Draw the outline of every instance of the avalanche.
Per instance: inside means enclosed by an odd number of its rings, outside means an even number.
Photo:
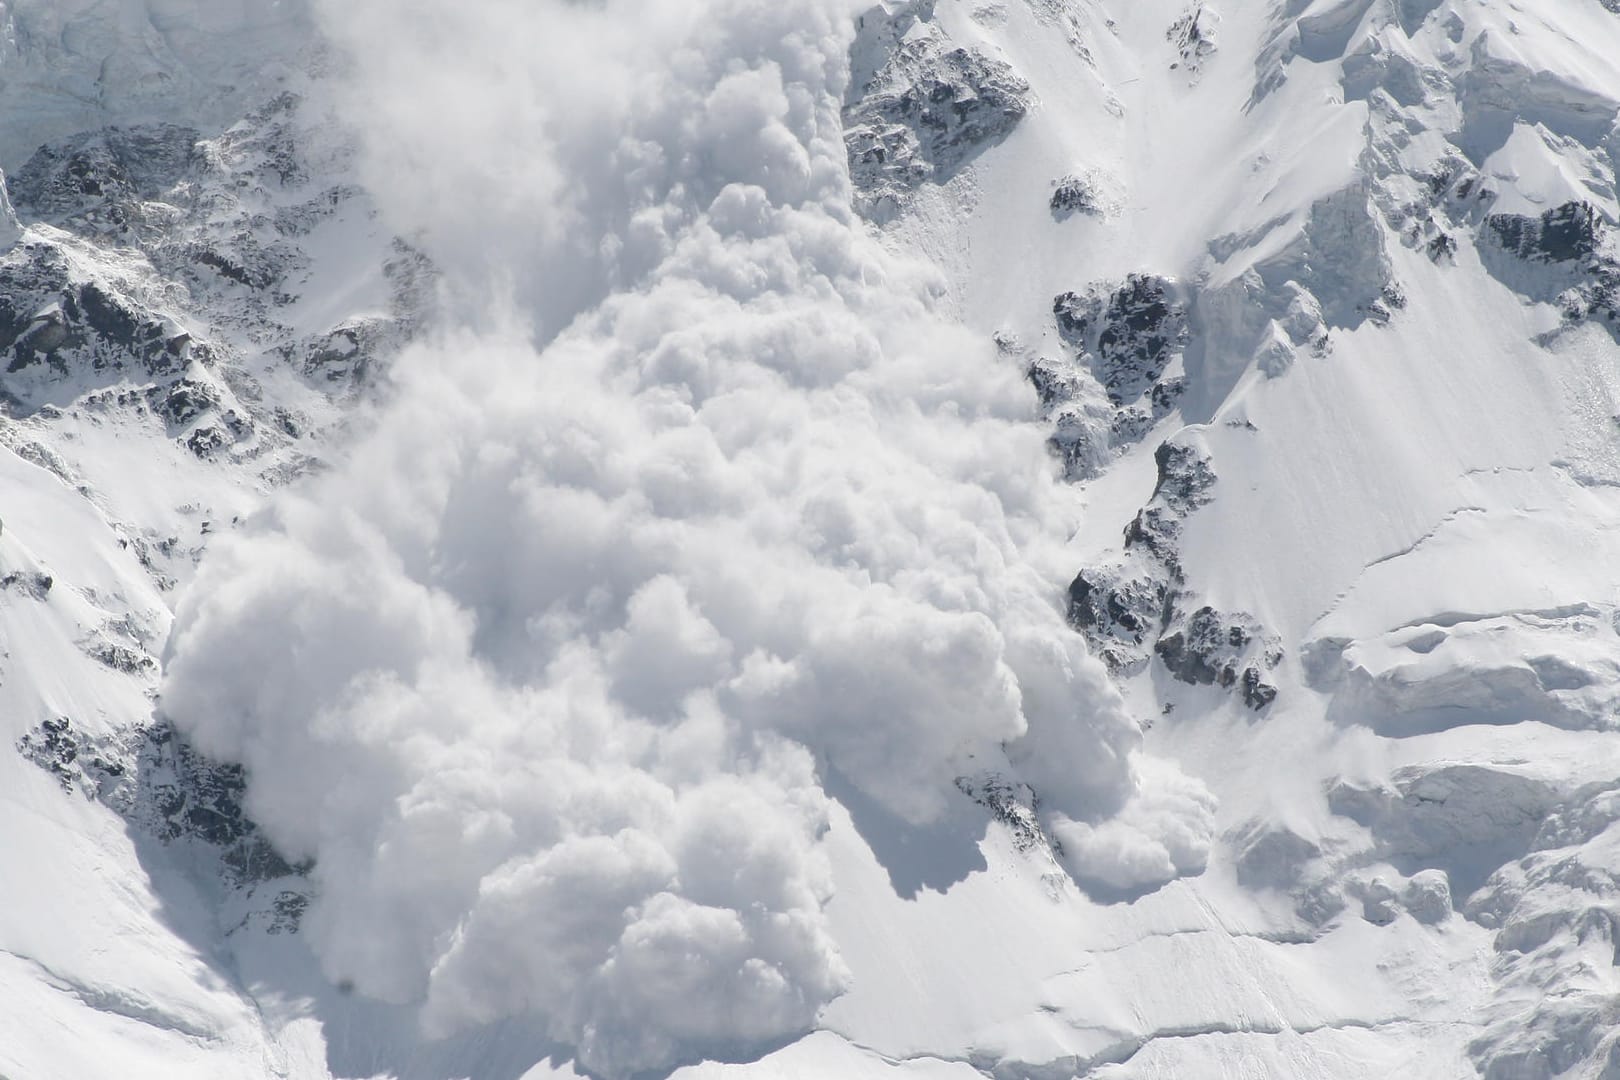
[[[0,257],[0,723],[15,753],[0,753],[0,1076],[540,1079],[573,1076],[1600,1078],[1617,1073],[1620,638],[1620,17],[1605,0],[715,0],[650,3],[9,1],[0,60],[0,162],[8,195]]]

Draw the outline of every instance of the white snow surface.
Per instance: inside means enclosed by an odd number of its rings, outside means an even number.
[[[255,417],[293,407],[310,429],[200,456],[142,410],[106,404],[145,376],[18,365],[0,375],[0,402],[51,401],[0,418],[0,734],[20,748],[58,718],[109,746],[166,720],[207,757],[245,765],[244,810],[291,866],[288,878],[241,882],[207,841],[156,837],[95,787],[0,749],[0,1078],[368,1078],[1235,1077],[1595,1079],[1620,1075],[1620,796],[1620,324],[1576,307],[1616,258],[1620,16],[1600,0],[883,0],[605,0],[53,3],[6,2],[0,163],[14,174],[36,144],[108,125],[180,122],[213,139],[282,90],[300,91],[315,176],[243,195],[262,218],[337,184],[364,189],[306,237],[273,332],[239,290],[170,283],[128,244],[21,216],[6,242],[68,251],[76,275],[148,297],[221,353],[189,374]],[[1213,485],[1174,525],[1173,607],[1243,613],[1279,641],[1275,701],[1252,709],[1239,690],[1179,681],[1163,659],[1107,669],[1064,615],[1076,572],[1144,557],[1126,527],[1155,500],[1162,443],[1203,454]],[[895,41],[957,45],[1005,63],[1030,88],[1024,116],[873,224],[854,214],[841,109]],[[1109,439],[1113,406],[1082,357],[1074,385],[1102,466],[1066,482],[1024,363],[1066,355],[1053,297],[1120,285],[1128,273],[1167,279],[1189,330],[1163,378],[1187,381],[1140,439]],[[358,397],[293,370],[272,343],[324,339],[340,361],[357,339],[325,336],[383,313],[389,236],[408,236],[442,275],[433,320]],[[1575,260],[1512,253],[1495,214],[1532,220],[1575,202],[1592,209],[1597,247]],[[1096,205],[1056,216],[1049,201],[1060,177],[1084,177]],[[309,897],[295,928],[266,914],[281,888]]]

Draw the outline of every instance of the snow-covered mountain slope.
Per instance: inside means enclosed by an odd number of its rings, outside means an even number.
[[[1605,0],[711,0],[642,6],[398,1],[67,4],[7,2],[0,151],[9,196],[0,266],[0,728],[17,752],[0,759],[0,1077],[401,1077],[1379,1077],[1594,1078],[1620,1075],[1620,848],[1620,14]]]

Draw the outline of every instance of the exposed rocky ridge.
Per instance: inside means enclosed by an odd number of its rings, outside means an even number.
[[[58,780],[64,792],[98,800],[122,817],[138,833],[164,845],[195,843],[216,860],[225,885],[243,895],[249,918],[275,933],[293,932],[309,897],[308,866],[289,863],[274,850],[242,808],[246,780],[240,765],[210,762],[163,721],[114,737],[92,737],[78,730],[67,717],[45,721],[19,741],[17,751]]]
[[[369,200],[354,184],[334,180],[347,170],[346,135],[312,115],[298,96],[286,92],[214,137],[177,125],[104,129],[41,147],[8,182],[18,224],[14,241],[0,253],[0,406],[11,419],[6,442],[55,462],[52,469],[92,495],[96,484],[77,467],[64,423],[124,424],[155,431],[202,459],[249,469],[258,483],[272,487],[315,467],[314,442],[372,382],[377,364],[411,337],[433,307],[434,271],[424,256],[402,241],[376,237]],[[168,526],[130,520],[122,530],[162,585],[171,584],[198,549],[184,547]],[[337,243],[371,280],[370,292],[334,308],[317,261]]]
[[[1049,208],[1054,219],[1061,222],[1076,214],[1098,214],[1101,210],[1100,201],[1094,186],[1086,177],[1071,174],[1054,182],[1052,194],[1049,201]]]
[[[216,135],[173,124],[107,128],[44,145],[7,180],[10,237],[0,249],[0,437],[8,451],[43,468],[88,501],[161,591],[186,576],[219,520],[206,500],[211,486],[274,487],[315,466],[322,436],[374,384],[377,368],[431,315],[435,271],[413,247],[376,232],[369,197],[346,180],[346,135],[311,116],[296,95],[284,94]],[[241,809],[246,782],[240,766],[207,761],[162,721],[110,729],[57,715],[26,731],[15,748],[71,792],[97,801],[123,818],[140,844],[175,849],[206,889],[226,891],[220,907],[235,927],[275,934],[294,931],[309,900],[308,867],[291,865],[270,847]],[[16,569],[0,578],[0,589],[14,601],[80,614],[78,649],[86,663],[122,681],[131,699],[149,698],[158,669],[156,631],[127,595],[89,591],[43,570]],[[173,441],[199,470],[190,503],[151,506],[103,488],[124,464],[87,457],[84,429]],[[336,257],[358,263],[344,282],[368,284],[347,302],[333,299],[321,274]]]
[[[1254,709],[1263,709],[1276,699],[1277,688],[1266,681],[1267,673],[1282,661],[1281,638],[1265,630],[1252,616],[1224,614],[1206,605],[1179,618],[1176,625],[1155,643],[1154,651],[1175,678],[1189,684],[1238,688],[1245,704]]]
[[[1179,58],[1170,67],[1183,69],[1195,79],[1203,65],[1217,50],[1220,16],[1212,6],[1200,3],[1193,6],[1170,26],[1165,34]]]
[[[288,340],[298,333],[296,305],[305,298],[312,258],[305,247],[317,225],[341,216],[368,213],[362,192],[352,184],[323,182],[315,177],[343,173],[346,152],[333,136],[310,127],[297,96],[287,92],[217,137],[205,140],[196,131],[172,126],[91,133],[38,151],[10,182],[13,203],[24,218],[49,223],[154,276],[150,290],[219,332],[242,336],[249,348],[298,350],[313,367],[327,340]],[[429,307],[429,272],[423,257],[397,242],[385,268],[394,287],[385,311],[367,315],[369,349],[398,347]],[[349,332],[342,323],[326,333]],[[149,267],[141,267],[134,253],[144,256]]]
[[[1021,360],[1037,393],[1043,416],[1054,428],[1049,444],[1069,480],[1080,481],[1095,477],[1124,449],[1140,440],[1173,410],[1186,384],[1177,369],[1188,335],[1185,309],[1176,283],[1152,275],[1134,274],[1118,285],[1095,285],[1083,293],[1069,292],[1056,296],[1052,308],[1059,338],[1065,347],[1061,354],[1028,356],[1028,351],[1009,335],[1001,338],[1002,351]]]
[[[1135,442],[1173,410],[1186,381],[1173,370],[1188,339],[1186,312],[1175,283],[1153,275],[1131,274],[1116,289],[1094,287],[1085,294],[1065,293],[1054,299],[1053,310],[1060,338],[1076,352],[1078,361],[1089,369],[1118,411],[1110,426],[1109,443],[1116,448]]]
[[[857,67],[843,114],[851,175],[860,212],[882,222],[906,207],[910,192],[924,182],[944,183],[976,156],[1008,135],[1031,108],[1030,85],[1006,63],[976,48],[953,44],[931,19],[933,3],[899,4],[893,15],[880,6],[861,16],[861,35],[855,48]]]
[[[1184,519],[1213,501],[1217,478],[1208,453],[1193,436],[1163,442],[1154,453],[1158,476],[1152,497],[1125,529],[1123,557],[1114,562],[1080,571],[1069,588],[1067,617],[1109,667],[1121,675],[1139,671],[1155,655],[1174,678],[1190,685],[1215,685],[1238,692],[1246,706],[1257,710],[1270,706],[1279,692],[1268,674],[1283,660],[1282,640],[1247,613],[1224,612],[1196,602],[1196,593],[1189,590],[1180,557],[1180,537]]]

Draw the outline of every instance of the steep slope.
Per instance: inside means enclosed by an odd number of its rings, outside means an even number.
[[[1149,1042],[1118,1075],[1233,1075],[1250,1059],[1267,1075],[1596,1075],[1608,1067],[1612,948],[1605,869],[1580,846],[1607,828],[1583,809],[1613,782],[1615,635],[1612,519],[1616,358],[1613,299],[1615,20],[1601,5],[1322,4],[1134,6],[1091,24],[1084,73],[1044,82],[1038,74],[1067,59],[1061,40],[1020,4],[935,14],[957,40],[991,42],[1045,104],[979,164],[975,185],[918,192],[915,218],[891,227],[896,238],[952,260],[959,310],[1026,360],[1056,422],[1054,445],[1090,496],[1070,611],[1143,715],[1159,715],[1147,745],[1179,760],[1220,795],[1224,842],[1194,891],[1219,927],[1264,908],[1262,923],[1306,981],[1259,974],[1273,1017],[1147,1020],[1175,1041]],[[1336,951],[1371,924],[1383,929],[1351,949],[1402,975],[1394,987],[1341,967]],[[1296,992],[1366,995],[1337,1005],[1335,1020],[1289,1015]],[[1181,958],[1182,970],[1221,970],[1229,935],[1218,930]],[[1143,438],[1139,397],[1175,405]],[[1070,213],[1073,190],[1113,193]],[[1566,882],[1533,899],[1529,879]],[[1566,838],[1567,814],[1587,823]]]
[[[976,0],[671,4],[647,11],[511,5],[8,3],[0,152],[11,204],[1,265],[0,727],[19,753],[0,756],[0,1075],[481,1078],[616,1076],[1611,1077],[1620,1067],[1615,1033],[1620,661],[1620,202],[1620,18],[1604,0]]]

